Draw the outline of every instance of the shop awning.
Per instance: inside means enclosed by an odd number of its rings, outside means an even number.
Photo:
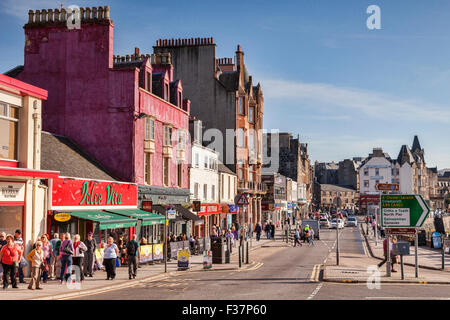
[[[158,214],[141,210],[137,209],[115,209],[111,210],[106,211],[110,212],[124,216],[136,218],[142,220],[142,226],[155,225],[164,224],[165,216]]]
[[[152,210],[158,211],[157,212],[165,217],[166,211],[167,211],[165,207],[166,206],[158,205],[153,205],[152,208]],[[171,219],[171,221],[175,220],[176,221],[184,221],[182,217],[178,215],[177,215],[175,219]]]
[[[88,211],[73,211],[69,212],[71,215],[82,219],[94,221],[99,223],[99,230],[122,228],[133,227],[137,225],[137,219],[129,218],[119,215],[104,211],[94,210],[90,210]]]
[[[199,221],[203,221],[203,219],[182,206],[178,204],[176,204],[175,207],[178,212],[180,212],[185,220]]]

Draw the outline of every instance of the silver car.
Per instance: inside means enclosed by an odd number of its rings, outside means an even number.
[[[357,227],[357,221],[356,217],[352,216],[348,217],[346,224],[348,226]]]
[[[326,218],[321,218],[319,221],[321,229],[322,228],[330,228],[331,225],[330,224],[329,220]]]

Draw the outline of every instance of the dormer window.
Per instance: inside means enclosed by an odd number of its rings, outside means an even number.
[[[169,98],[169,84],[165,83],[164,86],[164,98],[166,101],[170,101]]]
[[[182,93],[180,90],[178,93],[178,107],[182,108]]]
[[[150,72],[146,72],[145,91],[146,90],[150,92],[151,92],[151,81],[152,83],[151,74]]]

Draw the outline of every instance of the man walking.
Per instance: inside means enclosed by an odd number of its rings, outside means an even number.
[[[267,239],[269,240],[271,236],[271,227],[269,223],[270,222],[266,222],[265,228],[264,229],[266,233]]]
[[[274,241],[275,239],[275,224],[273,224],[272,221],[270,226],[271,228],[271,236]]]
[[[260,223],[258,222],[255,227],[256,236],[256,240],[259,241],[260,239],[262,229]]]
[[[84,243],[87,248],[87,251],[85,252],[84,269],[84,275],[85,277],[90,276],[88,277],[93,277],[93,269],[95,258],[95,251],[97,248],[97,244],[92,232],[89,232],[88,235],[87,239],[85,239]]]
[[[397,242],[397,240],[396,238],[389,235],[389,240],[390,244],[389,246],[391,261],[391,272],[396,272],[398,271],[394,270],[394,265],[397,261],[396,257],[393,256],[392,247],[393,249],[393,243]],[[383,242],[384,260],[379,263],[378,266],[379,268],[387,262],[387,237]]]
[[[314,230],[315,229],[311,228],[309,230],[309,246],[314,245]]]
[[[18,272],[19,274],[19,282],[22,283],[27,283],[24,281],[24,277],[23,266],[26,265],[26,261],[24,257],[23,256],[24,248],[24,244],[23,240],[21,236],[21,230],[17,229],[15,232],[14,237],[14,242],[19,248],[22,253],[21,258],[19,262]]]
[[[138,235],[134,234],[131,241],[128,242],[126,247],[127,255],[128,267],[129,277],[130,281],[133,277],[134,280],[136,278],[137,268],[137,257],[138,253],[139,245],[136,240]]]

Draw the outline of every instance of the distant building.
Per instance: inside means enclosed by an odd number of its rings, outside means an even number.
[[[348,209],[355,210],[356,208],[357,191],[354,189],[337,185],[323,184],[315,183],[315,199],[318,199],[317,208],[323,210],[329,211],[332,209]]]

